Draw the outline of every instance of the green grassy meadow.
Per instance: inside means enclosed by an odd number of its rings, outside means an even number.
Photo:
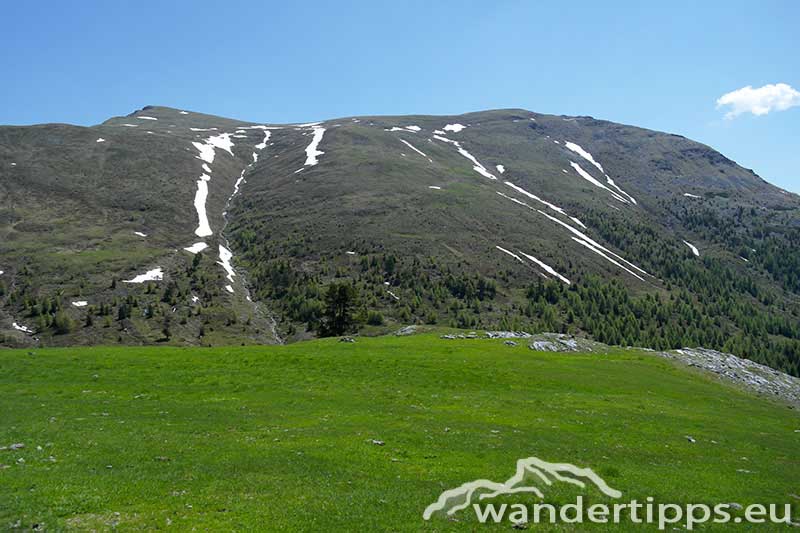
[[[514,473],[516,460],[530,456],[592,468],[627,500],[652,496],[658,501],[674,503],[793,503],[798,516],[800,484],[800,415],[788,406],[761,399],[644,351],[612,349],[606,354],[560,354],[532,352],[524,342],[509,347],[500,340],[443,340],[432,334],[360,338],[353,344],[327,339],[282,346],[213,348],[143,347],[90,347],[0,351],[0,446],[24,442],[24,449],[0,451],[0,528],[60,530],[337,531],[454,531],[509,530],[511,525],[478,525],[471,510],[425,522],[421,512],[445,490],[480,477],[502,482]],[[553,485],[544,494],[564,504],[580,493],[605,502],[600,492]],[[619,531],[634,527],[559,525],[541,531]]]

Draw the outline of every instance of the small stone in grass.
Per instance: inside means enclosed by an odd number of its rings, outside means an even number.
[[[381,440],[373,439],[372,438],[371,443],[378,446],[384,446],[385,444],[385,442]]]
[[[697,442],[696,441],[693,437],[687,435],[687,436],[684,437],[686,438],[688,442],[693,443]]]

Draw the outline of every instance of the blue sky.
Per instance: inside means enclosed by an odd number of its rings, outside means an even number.
[[[289,122],[368,114],[452,114],[492,108],[518,107],[544,113],[586,115],[684,135],[706,143],[775,184],[800,193],[800,106],[756,116],[746,112],[730,120],[714,102],[724,94],[748,86],[784,83],[800,91],[800,40],[797,36],[800,1],[611,2],[470,1],[368,1],[306,2],[226,1],[15,2],[0,0],[4,21],[4,50],[0,57],[0,124],[63,122],[90,125],[153,103],[256,121]]]

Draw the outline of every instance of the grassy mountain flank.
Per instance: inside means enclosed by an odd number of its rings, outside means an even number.
[[[59,125],[0,128],[0,288],[0,342],[9,346],[92,344],[250,344],[309,338],[322,331],[326,292],[333,283],[353,285],[356,330],[377,334],[407,323],[582,333],[607,343],[665,348],[698,345],[729,351],[800,376],[800,198],[770,184],[706,146],[679,136],[583,117],[552,116],[511,109],[447,116],[351,117],[311,124],[273,125],[234,120],[161,107],[149,107],[90,128]],[[204,205],[212,235],[198,236],[197,190],[203,174],[210,176]],[[164,278],[140,284],[122,283],[158,266]],[[220,244],[231,251],[234,276],[224,269]],[[208,247],[195,256],[183,249],[200,241]],[[211,164],[199,147],[211,145]]]

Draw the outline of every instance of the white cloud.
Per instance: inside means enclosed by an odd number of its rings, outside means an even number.
[[[717,108],[724,106],[731,106],[730,112],[726,113],[725,118],[731,119],[743,113],[749,112],[756,116],[765,115],[772,111],[783,111],[795,106],[800,106],[800,93],[789,85],[784,83],[768,84],[754,90],[750,85],[723,95],[717,101]]]

